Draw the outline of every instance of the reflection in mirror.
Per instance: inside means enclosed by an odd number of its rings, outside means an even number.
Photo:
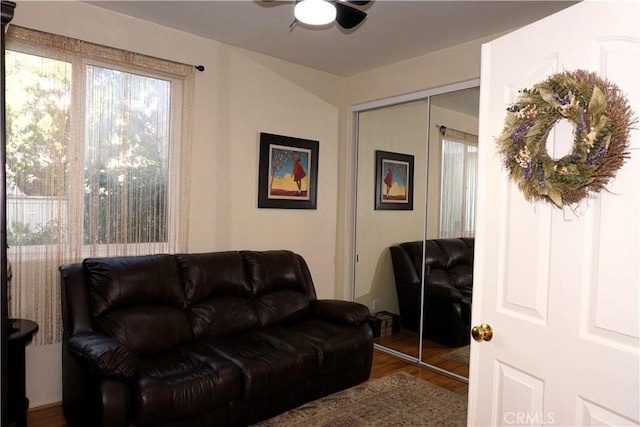
[[[416,239],[424,233],[425,182],[427,147],[428,102],[424,100],[361,112],[358,116],[358,157],[356,235],[355,300],[368,306],[372,313],[377,313],[380,318],[379,324],[374,324],[374,329],[380,329],[376,342],[415,358],[419,357],[419,334],[408,334],[392,333],[394,329],[398,331],[400,325],[398,319],[393,317],[400,312],[399,308],[389,247],[399,241]],[[414,182],[409,182],[402,191],[413,191],[413,210],[376,210],[376,185],[384,185],[384,177],[375,176],[376,166],[376,150],[414,156]],[[401,185],[392,183],[392,189]]]
[[[426,240],[425,244],[424,289],[425,313],[422,349],[422,361],[468,378],[469,346],[473,273],[473,243],[475,216],[477,148],[479,93],[478,87],[431,96],[430,102],[429,154]]]
[[[371,321],[376,343],[390,350],[464,377],[468,377],[468,351],[472,280],[473,234],[475,190],[475,156],[477,142],[479,89],[475,87],[447,93],[442,93],[414,101],[359,112],[357,136],[357,183],[354,299],[368,306],[374,316]],[[376,185],[383,185],[384,177],[376,177],[375,154],[377,150],[414,156],[414,182],[401,191],[413,191],[413,210],[376,210]],[[427,287],[423,300],[422,285],[423,267]],[[423,266],[423,244],[429,262]],[[445,263],[454,269],[450,271],[441,270]],[[447,282],[453,281],[453,287],[446,288]],[[457,240],[441,242],[443,238]]]

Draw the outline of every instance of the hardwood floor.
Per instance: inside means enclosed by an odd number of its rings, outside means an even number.
[[[469,364],[447,359],[447,355],[453,351],[458,350],[457,348],[451,348],[430,340],[423,339],[422,358],[423,362],[468,378],[469,376]],[[393,334],[376,338],[374,341],[376,343],[416,358],[419,358],[419,334],[415,332],[404,329],[400,329],[398,333]]]
[[[468,388],[467,383],[460,381],[448,376],[440,374],[421,366],[375,349],[373,364],[370,379],[375,379],[398,372],[405,372],[430,382],[457,393],[466,395]],[[66,423],[62,412],[62,408],[60,404],[53,404],[30,409],[28,413],[28,423],[29,427],[66,427]]]
[[[405,360],[375,349],[373,364],[370,379],[375,379],[398,372],[404,372],[425,380],[459,394],[466,395],[468,391],[468,384],[449,376],[441,374],[425,367]]]
[[[67,425],[62,410],[61,403],[56,404],[52,404],[30,409],[27,415],[27,423],[29,427],[66,427]]]

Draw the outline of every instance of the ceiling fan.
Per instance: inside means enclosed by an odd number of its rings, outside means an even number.
[[[352,29],[361,23],[366,18],[367,13],[353,6],[363,6],[368,4],[373,0],[295,0],[295,4],[294,13],[295,19],[290,26],[291,29],[296,23],[300,22],[304,24],[319,26],[329,24],[335,20],[339,26],[345,29]],[[261,0],[265,2],[272,2],[275,0]]]

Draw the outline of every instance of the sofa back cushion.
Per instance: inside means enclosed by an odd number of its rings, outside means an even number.
[[[400,243],[399,246],[403,248],[406,252],[417,275],[417,277],[421,279],[422,275],[423,251],[423,241],[413,241],[411,242]]]
[[[265,326],[296,321],[306,318],[309,310],[309,301],[317,299],[308,266],[302,257],[290,251],[280,250],[282,251],[245,251],[241,252],[247,274],[252,287],[255,308],[261,326]]]
[[[456,239],[440,239],[436,241],[445,255],[446,263],[445,268],[453,286],[457,288],[472,288],[473,280],[473,263],[474,259],[473,244],[473,239]]]
[[[426,284],[453,286],[457,288],[471,288],[473,280],[474,238],[449,238],[447,239],[429,239],[424,242],[424,258],[426,275],[425,280]],[[423,241],[412,241],[399,244],[407,253],[418,277],[422,277]]]
[[[445,256],[446,262],[445,268],[451,268],[460,265],[473,265],[473,245],[470,246],[466,243],[470,240],[459,239],[455,238],[449,239],[439,239],[433,240],[441,249]]]
[[[252,289],[245,273],[242,257],[239,252],[216,252],[214,253],[188,254],[177,254],[176,258],[182,282],[185,292],[186,304],[194,335],[198,337],[206,336],[213,337],[232,333],[259,325],[258,316],[254,306]]]
[[[147,256],[134,256],[99,258],[89,258],[83,261],[83,267],[89,290],[89,297],[94,329],[112,337],[122,343],[133,352],[139,354],[149,354],[165,350],[181,342],[191,339],[191,328],[184,309],[185,299],[174,257],[170,255],[151,255]]]

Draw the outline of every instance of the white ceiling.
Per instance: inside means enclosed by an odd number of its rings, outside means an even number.
[[[272,1],[268,2],[244,0],[222,1],[148,1],[91,1],[87,3],[162,25],[341,76],[348,76],[490,35],[518,28],[569,6],[577,1],[526,1],[522,0],[500,1],[477,1],[376,0],[361,8],[368,13],[367,19],[354,29],[346,31],[334,24],[320,28],[313,28],[297,24],[292,29],[288,28],[293,21],[294,1]]]

